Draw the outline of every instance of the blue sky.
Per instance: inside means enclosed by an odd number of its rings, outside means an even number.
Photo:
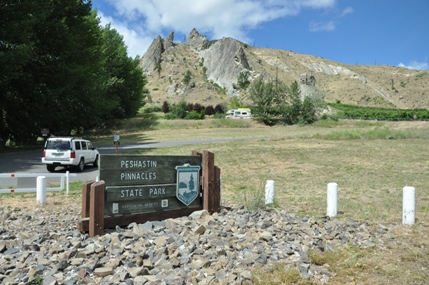
[[[171,32],[175,32],[175,42],[183,42],[193,28],[210,40],[231,37],[247,43],[252,46],[286,50],[317,56],[347,64],[400,66],[415,69],[429,70],[429,0],[253,0],[92,0],[93,9],[97,9],[102,25],[110,23],[124,38],[130,56],[143,55],[153,40],[159,35],[164,38]]]

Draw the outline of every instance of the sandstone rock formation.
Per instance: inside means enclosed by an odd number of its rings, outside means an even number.
[[[172,31],[166,39],[164,43],[164,50],[168,51],[169,49],[174,47],[174,32],[173,33]]]
[[[187,101],[208,104],[228,104],[231,96],[246,94],[247,90],[241,89],[234,89],[240,72],[247,72],[250,83],[256,78],[261,76],[268,80],[278,80],[288,85],[295,81],[299,82],[302,95],[323,98],[328,102],[340,101],[343,103],[360,105],[363,101],[366,106],[380,107],[415,108],[428,108],[427,91],[428,71],[420,71],[391,66],[374,66],[343,64],[316,56],[300,54],[292,51],[253,47],[231,38],[225,38],[214,40],[209,40],[194,28],[188,35],[185,43],[174,43],[174,36],[172,32],[165,40],[160,37],[155,39],[141,60],[141,65],[148,80],[147,88],[154,102],[161,102],[167,99],[171,104],[183,99]],[[184,92],[183,77],[189,69],[192,73],[192,79],[196,87]],[[152,74],[160,63],[162,69],[158,77]],[[301,78],[303,73],[313,75],[316,81],[309,77]],[[173,96],[174,89],[167,88],[174,84],[178,84]],[[212,98],[205,102],[204,98]]]
[[[187,44],[188,44],[198,51],[200,50],[207,49],[210,45],[209,41],[208,40],[205,36],[200,35],[196,29],[194,28],[190,33],[187,38]]]
[[[207,78],[217,84],[221,86],[227,90],[228,95],[233,96],[234,94],[234,90],[233,86],[237,81],[239,74],[244,71],[249,71],[250,66],[248,62],[241,42],[231,38],[224,38],[211,44],[209,48],[199,52],[200,56],[204,59],[204,65],[206,68]]]
[[[322,92],[316,87],[316,79],[313,75],[309,75],[305,73],[301,75],[300,79],[299,84],[301,98],[303,101],[305,97],[309,96],[315,99],[323,100],[324,96]]]
[[[305,73],[301,75],[300,79],[300,83],[303,84],[310,86],[315,86],[316,82],[316,80],[314,76],[312,75],[308,75]]]
[[[143,70],[143,73],[148,74],[154,71],[161,62],[162,53],[164,52],[164,47],[162,38],[159,35],[152,43],[149,47],[148,49],[141,59],[140,64]]]

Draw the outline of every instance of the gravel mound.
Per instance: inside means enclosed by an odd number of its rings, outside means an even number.
[[[304,278],[320,284],[326,283],[332,275],[328,267],[313,265],[307,253],[309,249],[317,249],[323,251],[331,251],[350,244],[365,247],[383,246],[384,241],[393,239],[387,226],[371,224],[367,221],[362,221],[324,217],[298,217],[283,210],[271,209],[261,209],[250,213],[242,207],[222,207],[221,212],[211,215],[204,211],[197,211],[186,217],[149,222],[142,224],[133,223],[124,228],[106,229],[105,235],[92,238],[86,233],[79,232],[76,226],[81,210],[71,206],[65,209],[55,210],[47,208],[0,208],[0,284],[190,284],[253,284],[252,273],[255,268],[269,268],[280,262],[287,267],[296,268]]]

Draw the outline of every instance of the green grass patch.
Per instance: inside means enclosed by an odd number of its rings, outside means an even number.
[[[427,139],[428,135],[425,133],[408,130],[396,130],[386,127],[380,127],[376,126],[378,127],[374,127],[363,129],[357,129],[334,131],[329,133],[323,134],[316,134],[315,138],[321,139],[334,140],[350,140],[367,139],[371,140],[380,139]],[[360,124],[359,127],[363,126],[368,127],[372,125]]]
[[[327,120],[321,120],[317,121],[312,124],[313,127],[324,128],[332,128],[342,125],[340,124],[342,123],[337,120],[325,119]]]
[[[337,103],[328,103],[329,106],[337,111],[338,118],[356,119],[379,120],[412,120],[416,119],[423,120],[429,120],[429,110],[425,109],[405,109],[389,108],[367,107]]]
[[[252,277],[253,284],[258,285],[276,285],[280,284],[285,285],[311,285],[316,283],[310,280],[305,280],[300,274],[297,269],[281,263],[279,263],[271,267],[267,267],[267,266],[253,270],[252,274],[253,278]]]

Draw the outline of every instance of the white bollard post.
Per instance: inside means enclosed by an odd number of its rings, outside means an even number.
[[[265,203],[266,205],[275,203],[274,202],[275,192],[275,182],[272,180],[267,180],[265,186]]]
[[[338,208],[338,187],[337,183],[331,183],[333,182],[329,183],[328,182],[327,191],[327,216],[331,217],[336,216],[337,216]]]
[[[69,171],[66,171],[66,194],[68,197],[69,191]]]
[[[44,176],[38,176],[37,179],[37,186],[36,191],[37,189],[37,194],[36,196],[38,205],[42,206],[46,205],[46,177]]]
[[[404,225],[413,225],[415,222],[415,189],[416,188],[407,186],[403,188],[403,211],[402,220]]]

